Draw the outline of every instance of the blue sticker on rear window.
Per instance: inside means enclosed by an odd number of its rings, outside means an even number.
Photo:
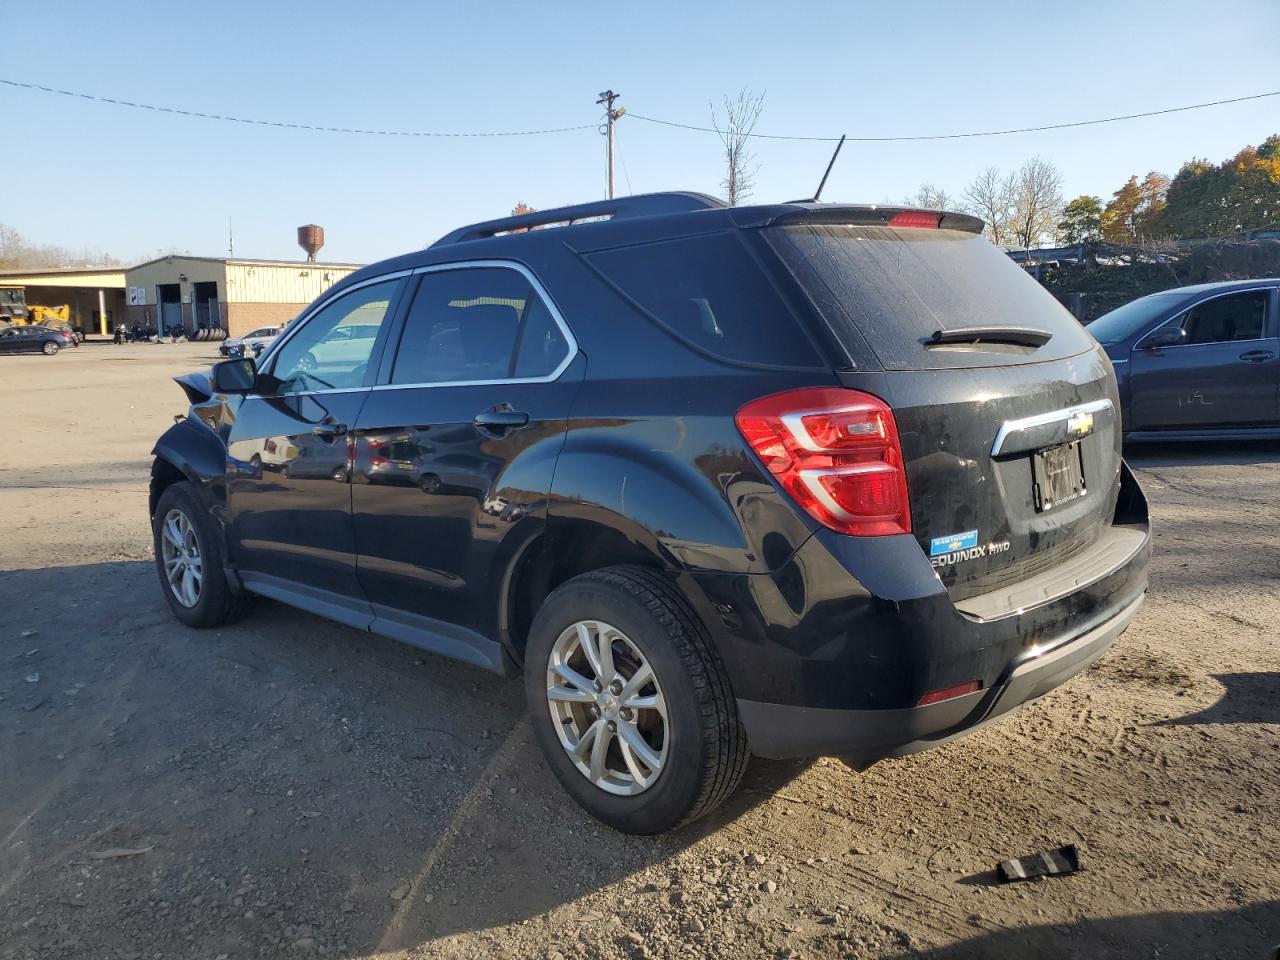
[[[972,548],[977,546],[978,532],[977,529],[934,538],[930,542],[930,556],[934,557]]]

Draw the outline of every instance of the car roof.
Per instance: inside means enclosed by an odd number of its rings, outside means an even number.
[[[983,221],[966,214],[891,205],[824,203],[806,200],[775,204],[730,207],[715,198],[691,191],[639,195],[564,207],[467,225],[450,232],[428,247],[364,267],[333,286],[332,292],[378,276],[438,264],[470,260],[535,259],[546,247],[566,245],[578,252],[719,230],[808,223],[883,226],[901,212],[937,218],[939,227],[981,233]]]
[[[1242,290],[1266,286],[1280,285],[1280,278],[1256,278],[1244,280],[1220,281],[1191,285],[1160,291],[1152,295],[1185,295],[1190,296],[1208,292],[1224,292],[1238,289]]]

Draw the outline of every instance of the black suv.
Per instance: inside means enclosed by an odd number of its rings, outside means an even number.
[[[859,765],[940,744],[1049,691],[1099,657],[1136,614],[1146,589],[1150,544],[1146,500],[1122,459],[1116,382],[1108,356],[1053,298],[980,236],[981,222],[961,214],[806,202],[730,209],[703,195],[668,193],[576,206],[460,228],[427,249],[361,269],[326,292],[264,353],[179,379],[193,406],[156,444],[150,499],[158,570],[172,611],[188,626],[211,627],[239,614],[256,594],[498,672],[522,671],[536,736],[563,786],[597,818],[628,832],[659,832],[709,812],[735,789],[750,753],[775,758],[839,753]]]

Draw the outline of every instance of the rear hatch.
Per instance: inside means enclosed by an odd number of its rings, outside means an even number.
[[[980,224],[970,218],[936,213],[877,211],[881,224],[816,222],[800,218],[764,232],[819,311],[843,385],[879,395],[892,407],[903,447],[913,532],[953,599],[962,600],[1015,583],[1056,566],[1096,544],[1108,533],[1118,491],[1120,460],[1119,405],[1111,365],[1081,325],[1034,280],[976,232]]]

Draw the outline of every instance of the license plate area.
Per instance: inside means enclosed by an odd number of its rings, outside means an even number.
[[[1080,440],[1069,443],[1036,451],[1032,454],[1033,494],[1036,513],[1043,513],[1079,498],[1086,493],[1083,453]]]

